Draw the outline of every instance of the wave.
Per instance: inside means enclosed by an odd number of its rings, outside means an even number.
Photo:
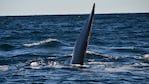
[[[124,55],[120,56],[118,56],[106,55],[108,54],[104,55],[106,54],[101,54],[96,52],[90,51],[85,52],[87,53],[87,57],[86,55],[88,61],[92,60],[95,61],[110,62],[124,62],[129,63],[142,62],[149,63],[149,54],[142,55],[132,56],[122,56]]]
[[[27,44],[23,44],[23,46],[28,47],[36,46],[41,45],[52,42],[60,42],[60,41],[56,39],[52,39],[50,38],[42,41],[31,43]]]
[[[90,55],[100,55],[98,53],[91,51],[87,51],[86,53]]]
[[[140,54],[138,53],[143,54],[149,52],[145,50],[148,50],[146,48],[131,46],[133,47],[129,46],[131,47],[106,47],[102,49],[104,49],[116,52],[123,53],[137,53]]]
[[[131,49],[132,50],[136,48],[134,47],[111,47],[108,49],[120,50],[124,50]]]
[[[24,63],[28,64],[33,63],[31,64],[34,68],[34,64],[36,67],[37,63],[34,63],[40,61],[41,61],[47,64],[47,63],[52,62],[56,62],[62,64],[69,64],[71,60],[72,54],[60,55],[61,56],[53,55],[42,55],[30,53],[26,54],[22,54],[11,57],[1,57],[0,61],[0,65],[6,65],[13,64]],[[103,55],[99,53],[92,51],[87,51],[87,55],[85,59],[85,64],[88,64],[92,62],[94,63],[97,62],[110,62],[108,63],[112,62],[116,63],[118,62],[131,64],[136,63],[149,63],[149,54],[147,54],[140,56],[142,55],[138,56],[113,56]]]
[[[8,58],[5,57],[0,59],[0,71],[6,71],[10,69],[9,65],[16,65],[13,67],[20,68],[24,67],[31,69],[41,69],[58,68],[62,68],[69,67],[70,62],[71,58],[71,54],[59,56],[51,56],[47,55],[47,56],[42,55],[26,54],[21,54],[23,55],[19,55]],[[112,72],[123,72],[128,71],[137,67],[147,67],[149,66],[148,62],[144,62],[144,60],[149,58],[149,55],[147,54],[146,54],[142,56],[130,56],[126,57],[120,56],[104,56],[94,52],[90,51],[86,52],[88,53],[87,57],[85,61],[85,65],[86,64],[92,67],[89,68],[95,68],[94,64],[95,65],[99,67],[96,68],[102,68],[102,66],[110,66],[108,67],[103,67],[105,71]],[[122,64],[122,66],[119,66],[119,64]],[[9,66],[4,66],[7,65]]]
[[[11,50],[15,48],[15,46],[8,44],[0,44],[0,50],[5,51],[7,51]]]

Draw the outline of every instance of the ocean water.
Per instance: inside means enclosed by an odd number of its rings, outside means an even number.
[[[88,15],[57,15],[25,16],[1,16],[0,19],[0,83],[3,84],[40,84],[148,84],[149,82],[149,13],[143,14],[96,14],[95,17],[91,36],[85,60],[85,67],[75,67],[70,65],[70,62],[75,42],[78,37],[81,30],[88,19]]]

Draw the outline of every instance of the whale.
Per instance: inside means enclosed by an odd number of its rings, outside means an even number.
[[[80,65],[84,65],[84,63],[86,52],[89,42],[89,41],[91,34],[93,24],[94,16],[95,7],[95,3],[94,2],[92,9],[91,14],[90,12],[89,18],[88,18],[86,23],[84,27],[81,31],[79,36],[75,44],[75,45],[72,55],[71,64],[75,65],[76,64]]]

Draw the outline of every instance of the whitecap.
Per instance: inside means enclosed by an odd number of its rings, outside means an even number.
[[[39,63],[37,62],[33,62],[30,64],[32,67],[36,67],[39,66]]]
[[[122,49],[127,50],[128,49],[132,50],[136,48],[132,46],[127,46],[129,47],[109,47],[109,49],[115,49],[113,50],[117,49],[115,50],[119,49]]]
[[[33,43],[25,44],[23,44],[23,46],[30,47],[39,45],[51,42],[58,41],[60,40],[54,39],[48,38],[50,39],[48,39],[41,41]]]
[[[144,57],[144,59],[149,60],[149,54],[145,54]]]
[[[9,66],[7,65],[1,65],[0,67],[0,71],[8,71],[9,70]]]
[[[98,53],[91,51],[86,51],[87,54],[96,55],[100,55]]]
[[[42,63],[40,62],[34,62],[36,61],[30,63],[30,67],[33,69],[40,69],[42,67]]]
[[[109,68],[105,68],[105,71],[110,72],[130,72],[128,71],[135,69],[131,66],[127,65],[119,67],[116,67],[112,68],[114,67]]]

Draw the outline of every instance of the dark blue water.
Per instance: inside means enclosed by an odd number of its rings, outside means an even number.
[[[27,83],[31,83],[62,84],[124,84],[148,84],[149,80],[149,14],[103,14],[99,15],[95,15],[94,23],[91,36],[86,58],[84,68],[70,66],[71,55],[74,47],[75,42],[78,37],[80,32],[89,16],[87,15],[65,15],[57,16],[59,15],[51,16],[18,16],[0,17],[0,83],[4,84],[7,83],[14,84]]]

